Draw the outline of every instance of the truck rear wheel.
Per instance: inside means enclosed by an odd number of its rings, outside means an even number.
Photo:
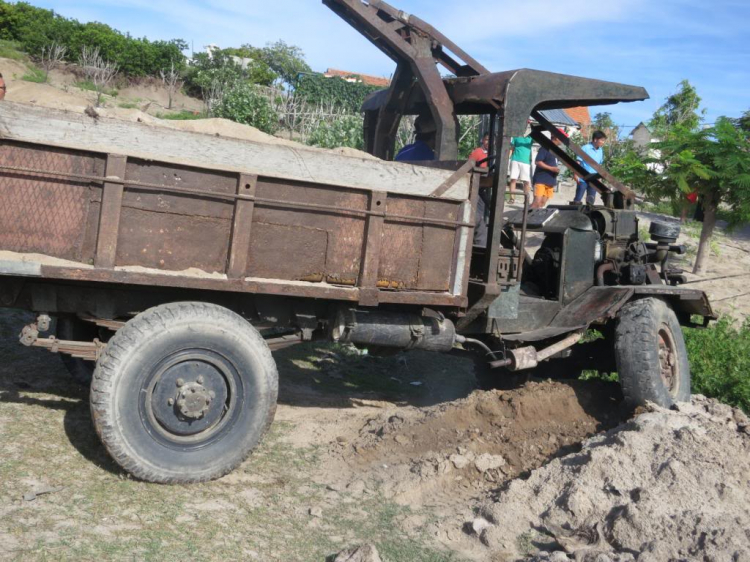
[[[200,303],[174,303],[149,309],[132,319],[112,337],[96,365],[91,388],[91,410],[95,428],[107,450],[117,463],[137,478],[156,483],[191,483],[216,479],[235,469],[258,444],[273,420],[278,392],[278,373],[268,346],[256,329],[245,320],[229,310],[215,305]]]
[[[649,401],[663,407],[670,407],[677,402],[690,401],[690,369],[682,331],[674,311],[664,301],[654,298],[647,298],[629,303],[620,312],[615,332],[615,356],[626,405],[632,409]]]

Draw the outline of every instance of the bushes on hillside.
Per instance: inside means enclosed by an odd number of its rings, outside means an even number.
[[[279,117],[272,107],[267,97],[262,95],[250,84],[237,84],[226,92],[214,112],[216,116],[228,119],[243,124],[249,125],[269,134],[273,134],[278,129]]]
[[[172,62],[180,67],[184,67],[184,58],[181,52],[188,47],[183,40],[161,41],[150,41],[144,38],[135,38],[121,33],[102,23],[81,23],[76,20],[65,18],[51,11],[35,7],[25,2],[13,4],[0,0],[0,39],[17,42],[26,53],[40,59],[43,49],[54,42],[66,48],[66,60],[75,62],[83,46],[98,48],[102,58],[116,64],[122,73],[128,76],[157,76],[160,70],[168,68]]]
[[[299,76],[296,86],[296,95],[310,105],[316,105],[329,104],[337,108],[350,113],[359,113],[366,97],[370,94],[383,88],[367,85],[361,82],[349,82],[339,77],[328,78],[321,74],[306,73]]]

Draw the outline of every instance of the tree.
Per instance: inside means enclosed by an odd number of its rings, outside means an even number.
[[[615,124],[610,112],[603,112],[595,114],[591,124],[592,131],[600,130],[607,135],[609,143],[616,142],[619,138],[620,133],[619,126]]]
[[[45,72],[45,82],[49,80],[49,73],[59,65],[64,59],[67,49],[67,48],[54,41],[42,49],[41,59],[40,64]]]
[[[93,86],[97,94],[96,103],[97,108],[101,105],[102,96],[107,90],[118,73],[118,65],[105,60],[99,53],[99,47],[92,48],[88,46],[84,45],[81,50],[79,58],[79,64],[83,70],[87,79]]]
[[[696,129],[700,126],[706,111],[700,108],[701,99],[698,95],[696,90],[688,80],[683,80],[678,86],[679,90],[668,97],[663,105],[657,110],[649,123],[649,127],[656,137],[663,137],[671,127],[681,125],[691,130]]]
[[[746,110],[741,117],[734,120],[734,123],[736,127],[742,130],[747,134],[750,134],[750,110]]]
[[[676,198],[692,192],[697,192],[705,213],[698,251],[693,272],[699,274],[705,272],[708,260],[710,241],[714,231],[719,206],[727,210],[730,228],[750,220],[750,140],[742,130],[737,128],[731,119],[722,116],[713,127],[702,129],[691,128],[685,124],[672,127],[667,139],[657,145],[666,164],[665,171],[660,177],[658,184],[662,192]]]
[[[286,44],[284,41],[280,40],[274,43],[270,43],[260,51],[263,61],[280,77],[280,81],[288,87],[294,87],[300,74],[311,72],[311,69],[305,60],[304,53],[299,47]]]
[[[177,91],[179,91],[184,82],[182,81],[180,72],[176,69],[173,61],[172,61],[169,69],[164,69],[160,71],[161,79],[167,90],[168,96],[168,109],[172,110],[173,98]]]

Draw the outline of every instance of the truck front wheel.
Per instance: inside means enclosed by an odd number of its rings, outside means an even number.
[[[136,477],[146,481],[161,483],[186,483],[206,481],[221,477],[237,467],[257,445],[273,419],[278,391],[278,373],[268,346],[254,327],[230,310],[215,305],[200,303],[174,303],[149,309],[132,319],[112,337],[95,367],[91,389],[91,410],[95,428],[107,450],[117,463]]]
[[[690,370],[686,348],[681,328],[674,312],[664,301],[654,298],[646,298],[629,303],[620,311],[615,332],[615,357],[626,405],[632,409],[649,401],[663,407],[670,407],[677,402],[690,401]]]

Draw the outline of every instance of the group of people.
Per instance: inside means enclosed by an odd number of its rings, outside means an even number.
[[[511,144],[510,190],[510,204],[515,203],[516,186],[519,181],[523,184],[524,192],[528,194],[532,185],[534,190],[531,208],[544,208],[552,198],[558,182],[558,176],[561,170],[556,157],[551,151],[544,147],[539,150],[534,160],[535,170],[532,179],[531,168],[531,151],[533,142],[530,136],[512,138]],[[602,131],[596,131],[592,136],[592,141],[581,148],[599,167],[603,162],[604,155],[603,148],[607,137]],[[585,195],[586,203],[592,206],[595,202],[597,191],[584,177],[575,176],[576,192],[573,204],[582,204]],[[586,161],[582,158],[578,158],[579,163],[590,176],[598,172]],[[561,144],[559,138],[555,137],[551,140],[556,146]],[[568,137],[564,131],[560,130],[561,135]]]
[[[561,170],[555,154],[543,146],[538,152],[534,160],[535,169],[532,177],[531,167],[533,140],[529,135],[521,137],[514,137],[511,141],[510,186],[510,203],[514,205],[518,182],[522,184],[524,193],[529,194],[533,185],[533,197],[532,208],[544,208],[553,197]],[[404,147],[396,156],[395,161],[425,161],[434,160],[435,156],[434,149],[437,129],[433,120],[428,115],[421,115],[415,122],[415,142]],[[579,163],[587,173],[586,177],[575,177],[576,189],[574,204],[582,204],[585,196],[585,203],[592,206],[595,202],[597,191],[586,179],[598,173],[584,158],[578,158]],[[591,142],[582,147],[583,151],[600,166],[603,162],[604,154],[603,148],[607,137],[601,130],[593,133]],[[479,146],[469,156],[483,167],[488,167],[490,136],[485,133]],[[551,141],[556,145],[561,144],[560,138],[554,137]],[[567,138],[565,131],[560,130],[561,134]]]

